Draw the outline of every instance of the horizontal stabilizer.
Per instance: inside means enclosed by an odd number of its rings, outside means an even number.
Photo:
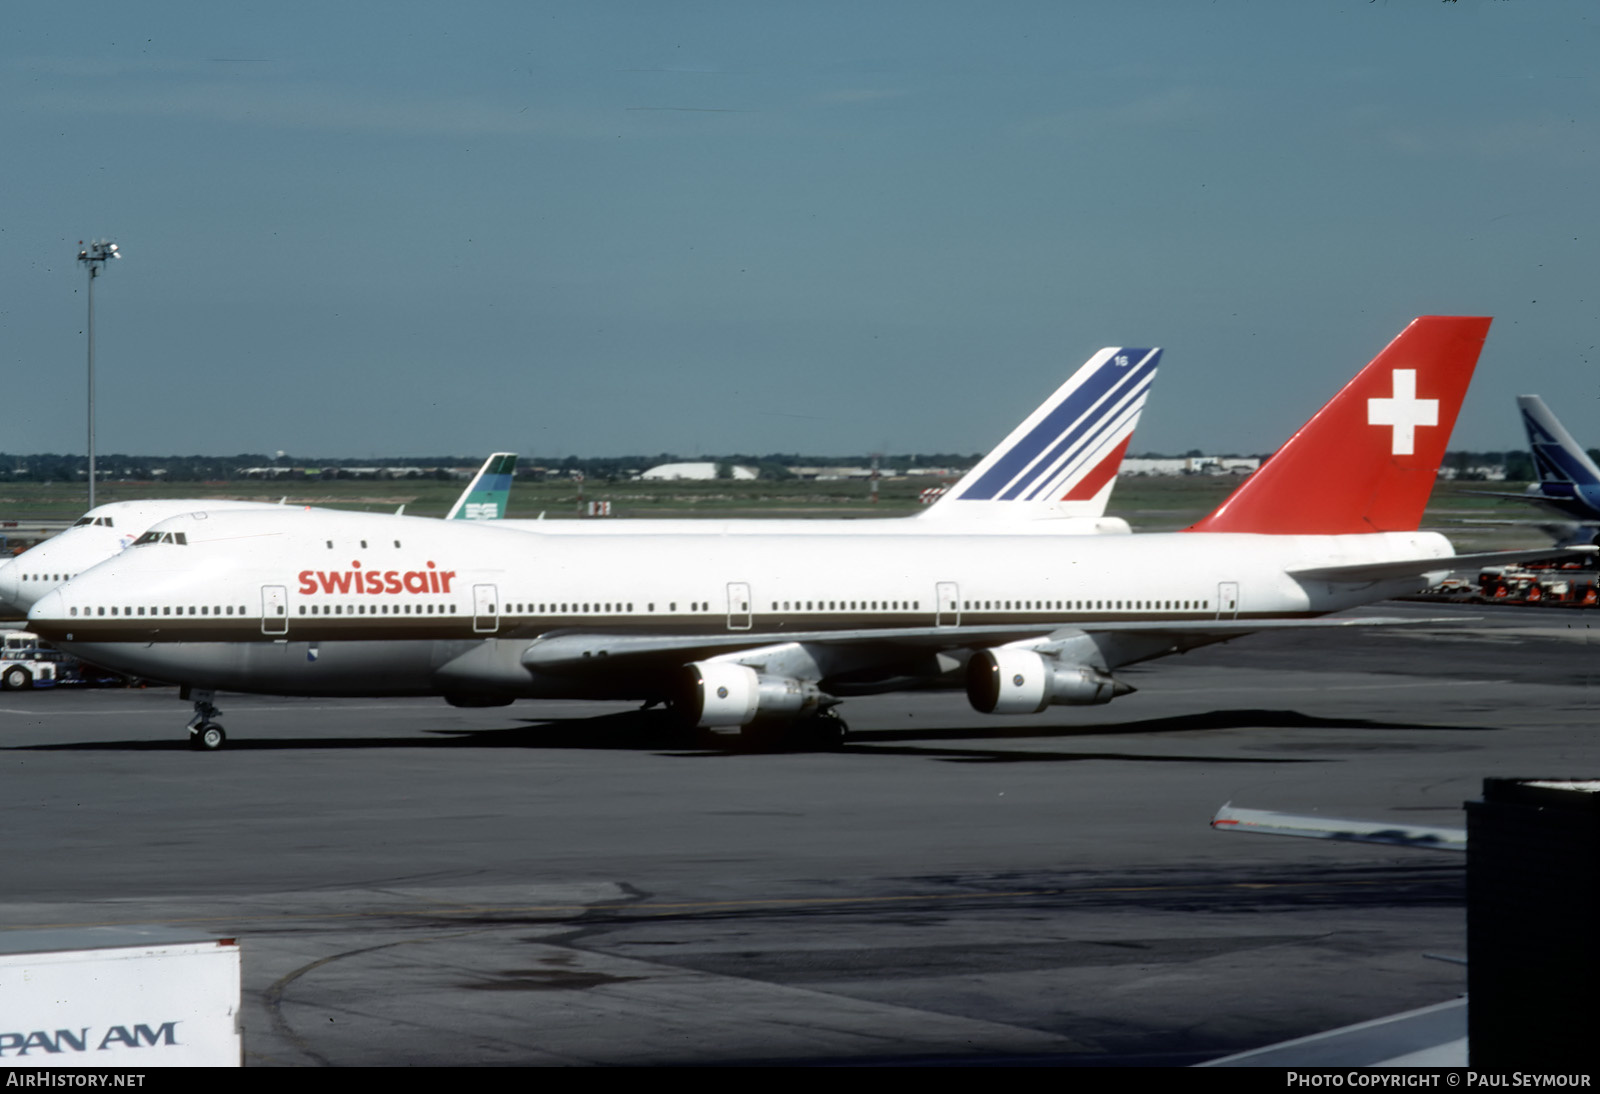
[[[1292,569],[1287,572],[1295,579],[1358,583],[1423,576],[1427,574],[1480,568],[1484,566],[1505,565],[1537,561],[1573,561],[1595,558],[1595,547],[1579,547],[1560,550],[1540,548],[1446,556]]]
[[[1232,831],[1414,847],[1421,849],[1464,852],[1467,846],[1465,829],[1455,828],[1391,824],[1237,808],[1229,803],[1220,808],[1210,825],[1220,831]]]

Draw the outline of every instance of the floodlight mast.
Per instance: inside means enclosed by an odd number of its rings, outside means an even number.
[[[96,240],[86,246],[80,241],[79,261],[84,263],[88,270],[87,379],[88,486],[88,503],[91,510],[96,507],[95,418],[95,379],[94,364],[95,350],[94,327],[94,284],[102,266],[108,260],[121,258],[118,245],[108,240]]]

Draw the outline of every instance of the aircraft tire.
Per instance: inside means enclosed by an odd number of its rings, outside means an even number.
[[[831,710],[820,713],[804,721],[797,728],[802,739],[808,747],[819,750],[831,750],[841,748],[848,736],[848,725],[842,718]]]
[[[192,734],[191,742],[197,750],[206,751],[215,751],[223,747],[226,741],[226,735],[223,727],[216,723],[204,723]]]

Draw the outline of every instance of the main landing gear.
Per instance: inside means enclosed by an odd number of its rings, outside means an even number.
[[[828,751],[842,747],[849,735],[848,725],[832,706],[824,709],[814,709],[797,717],[776,715],[759,717],[737,729],[740,751]],[[670,700],[650,699],[639,708],[638,713],[643,716],[660,704],[667,708],[660,713],[666,735],[682,739],[681,744],[721,749],[729,748],[729,736],[736,726],[697,727],[694,715]]]
[[[831,706],[796,724],[795,731],[804,745],[814,749],[829,750],[841,747],[850,733],[847,723]]]
[[[740,736],[746,747],[762,750],[793,751],[830,751],[842,747],[848,735],[848,725],[831,707],[793,720],[758,721],[743,727]]]
[[[223,726],[214,720],[222,714],[212,701],[215,697],[214,691],[185,689],[181,696],[193,700],[194,714],[188,724],[191,748],[204,751],[214,751],[220,749],[227,739]]]

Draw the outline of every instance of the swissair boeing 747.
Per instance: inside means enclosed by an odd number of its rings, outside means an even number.
[[[919,536],[762,533],[531,536],[513,529],[389,516],[296,510],[196,514],[162,522],[137,546],[45,595],[29,613],[32,629],[96,664],[185,685],[196,705],[195,742],[212,749],[224,741],[212,700],[215,689],[302,695],[438,695],[465,706],[543,697],[669,701],[688,724],[723,728],[782,720],[827,741],[843,733],[833,707],[848,696],[961,679],[976,710],[997,715],[1105,702],[1132,689],[1111,675],[1122,666],[1269,628],[1350,625],[1327,614],[1424,588],[1455,567],[1528,556],[1530,551],[1456,557],[1447,538],[1417,528],[1490,323],[1486,318],[1427,317],[1416,320],[1209,516],[1181,533],[1122,536],[971,535],[956,521],[949,532]]]

